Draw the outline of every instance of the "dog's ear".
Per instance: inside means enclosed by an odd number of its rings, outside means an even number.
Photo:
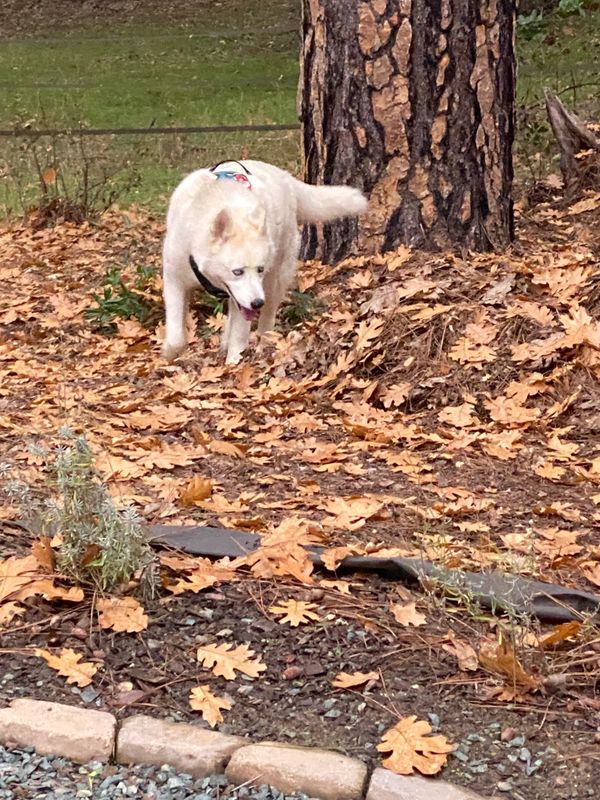
[[[211,228],[211,237],[213,241],[224,241],[228,238],[231,225],[231,218],[227,209],[222,209],[214,219]]]
[[[252,212],[249,217],[249,222],[260,232],[264,232],[265,228],[266,220],[266,214],[265,209],[261,206],[257,206]]]

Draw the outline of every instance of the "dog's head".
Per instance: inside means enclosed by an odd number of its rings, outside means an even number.
[[[221,209],[214,218],[210,227],[209,238],[209,254],[204,263],[202,271],[210,281],[218,287],[225,289],[232,299],[239,307],[244,318],[250,321],[256,318],[265,301],[263,280],[271,249],[266,229],[265,210],[257,204],[250,208],[241,210],[226,208]]]

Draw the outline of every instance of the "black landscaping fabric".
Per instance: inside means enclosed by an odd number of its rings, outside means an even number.
[[[450,596],[468,596],[470,600],[495,613],[511,613],[536,617],[539,621],[557,623],[588,618],[600,624],[600,596],[581,590],[508,574],[497,570],[477,573],[439,567],[428,561],[416,558],[364,556],[349,556],[341,561],[336,572],[340,574],[351,572],[374,572],[387,579],[434,588]],[[153,545],[166,546],[191,554],[210,558],[237,557],[250,553],[260,547],[261,537],[254,533],[217,527],[153,525],[148,528],[148,535]],[[309,546],[307,549],[316,567],[326,569],[320,556],[324,548]]]

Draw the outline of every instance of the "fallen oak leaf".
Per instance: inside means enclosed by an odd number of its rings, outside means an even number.
[[[412,384],[404,382],[404,383],[391,385],[379,396],[384,408],[388,409],[392,406],[396,407],[402,405],[408,397],[412,389]]]
[[[319,586],[327,589],[331,589],[340,593],[344,595],[350,595],[352,583],[342,580],[331,580],[323,579],[319,581]]]
[[[505,639],[499,640],[484,640],[481,644],[478,656],[481,665],[490,672],[509,678],[512,685],[525,687],[530,690],[535,690],[539,688],[540,682],[537,678],[527,673],[517,658],[511,646]]]
[[[521,425],[532,423],[540,416],[541,412],[539,408],[531,408],[523,406],[512,398],[502,395],[485,401],[484,404],[489,411],[490,417],[493,421],[506,424]]]
[[[555,626],[554,631],[541,638],[539,641],[539,647],[543,650],[548,649],[573,637],[577,636],[582,626],[581,622],[574,621],[570,621]]]
[[[144,476],[147,471],[144,467],[139,464],[120,456],[104,453],[96,457],[94,464],[96,468],[101,474],[106,481],[112,480],[121,481],[126,481]]]
[[[84,598],[84,592],[81,587],[75,586],[66,588],[55,585],[53,577],[45,577],[33,581],[13,596],[18,600],[23,600],[35,595],[41,595],[47,600],[53,600],[57,599],[76,603],[81,602]]]
[[[431,736],[431,725],[423,720],[417,720],[416,715],[401,719],[398,723],[383,734],[381,742],[376,746],[379,752],[392,754],[382,760],[382,766],[400,775],[410,775],[416,770],[426,775],[433,775],[439,772],[446,763],[448,754],[454,750],[454,746],[442,735]]]
[[[193,506],[197,502],[205,500],[212,494],[213,488],[213,481],[195,475],[180,492],[179,497],[181,504],[185,507]]]
[[[243,458],[245,454],[243,449],[238,445],[233,444],[233,443],[221,440],[213,440],[207,445],[207,449],[213,453],[229,456],[236,458]]]
[[[279,621],[279,625],[289,623],[292,627],[296,627],[301,624],[307,624],[311,621],[318,621],[322,618],[311,609],[317,608],[316,604],[291,599],[277,606],[271,606],[268,610],[277,615],[284,615]]]
[[[51,545],[50,537],[44,536],[32,543],[31,550],[32,554],[36,559],[41,568],[49,572],[53,572],[56,564],[55,555]]]
[[[321,553],[321,559],[325,567],[331,572],[335,572],[340,563],[349,555],[353,554],[353,549],[347,546],[340,546],[338,547],[334,547],[328,548]]]
[[[588,561],[581,564],[582,571],[584,575],[590,582],[596,586],[600,587],[600,562],[595,562]]]
[[[23,593],[28,584],[34,583],[39,568],[39,564],[35,556],[29,556],[22,558],[12,556],[8,558],[0,561],[0,602],[18,593]]]
[[[550,480],[558,480],[565,474],[565,468],[547,461],[545,461],[538,464],[534,469],[534,473],[540,477]]]
[[[211,727],[215,727],[216,724],[223,721],[223,717],[221,713],[221,709],[230,710],[232,705],[229,700],[217,696],[211,693],[209,685],[205,685],[192,688],[189,698],[191,708],[201,713],[202,717]]]
[[[139,602],[133,597],[111,597],[98,600],[97,607],[100,626],[106,629],[111,629],[117,632],[135,633],[146,629],[148,625],[148,618]]]
[[[54,655],[47,650],[36,648],[35,655],[44,659],[52,669],[56,670],[58,674],[66,678],[67,684],[76,684],[79,688],[83,688],[91,683],[93,677],[97,671],[98,667],[94,663],[81,661],[82,655],[69,648],[63,648],[58,655]]]
[[[254,653],[247,644],[241,645],[232,650],[234,644],[229,643],[217,644],[212,644],[199,647],[197,651],[197,661],[206,667],[212,669],[214,676],[223,677],[227,680],[234,680],[238,671],[252,678],[258,678],[260,673],[267,669],[266,665],[258,659],[251,660]]]
[[[21,606],[16,602],[8,602],[0,606],[0,629],[7,626],[15,617],[24,614],[26,610],[25,607]]]
[[[182,447],[176,447],[166,448],[155,451],[150,451],[141,455],[136,456],[136,463],[146,468],[146,470],[160,469],[165,470],[171,470],[178,466],[184,467],[192,465],[194,460],[200,456],[197,453],[189,451]]]
[[[356,672],[351,674],[343,672],[339,673],[332,682],[332,686],[336,688],[345,689],[353,688],[358,686],[362,686],[368,683],[379,680],[380,676],[378,672],[372,672],[366,673]]]
[[[555,501],[547,505],[540,504],[533,507],[533,512],[538,515],[543,516],[558,516],[570,522],[577,522],[581,520],[581,513],[579,509],[573,507],[570,502]]]
[[[375,317],[368,322],[362,320],[355,331],[357,335],[356,340],[355,347],[358,352],[373,344],[376,339],[381,335],[386,323],[385,319]]]
[[[474,648],[467,642],[458,638],[450,631],[446,642],[442,643],[442,649],[452,655],[457,659],[460,671],[477,671],[479,664],[478,656]]]
[[[172,583],[163,578],[163,586],[175,595],[188,591],[196,593],[219,583],[237,581],[235,569],[228,560],[224,563],[214,562],[207,558],[199,557],[194,558],[163,555],[160,562],[176,571],[181,570],[191,573]]]
[[[474,407],[472,403],[465,402],[458,406],[447,406],[438,413],[438,418],[440,422],[449,424],[459,428],[471,426],[479,423],[479,420],[473,416],[474,412]]]
[[[496,358],[496,351],[492,348],[486,345],[474,344],[471,340],[466,337],[461,337],[454,345],[449,352],[449,357],[454,360],[462,364],[473,366],[477,369],[482,369],[485,362],[493,362]]]
[[[397,603],[390,605],[390,609],[396,621],[405,626],[411,625],[417,627],[426,624],[426,616],[416,610],[416,604],[415,601],[404,604]]]

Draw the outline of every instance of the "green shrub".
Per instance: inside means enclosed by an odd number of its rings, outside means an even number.
[[[144,324],[158,316],[159,312],[143,293],[151,283],[155,275],[155,270],[151,268],[138,266],[136,272],[135,288],[131,289],[124,283],[120,269],[116,267],[108,271],[103,282],[104,289],[102,294],[92,293],[97,306],[86,309],[84,316],[92,321],[105,333],[111,335],[116,333],[115,319],[122,319],[126,320],[133,318]]]

